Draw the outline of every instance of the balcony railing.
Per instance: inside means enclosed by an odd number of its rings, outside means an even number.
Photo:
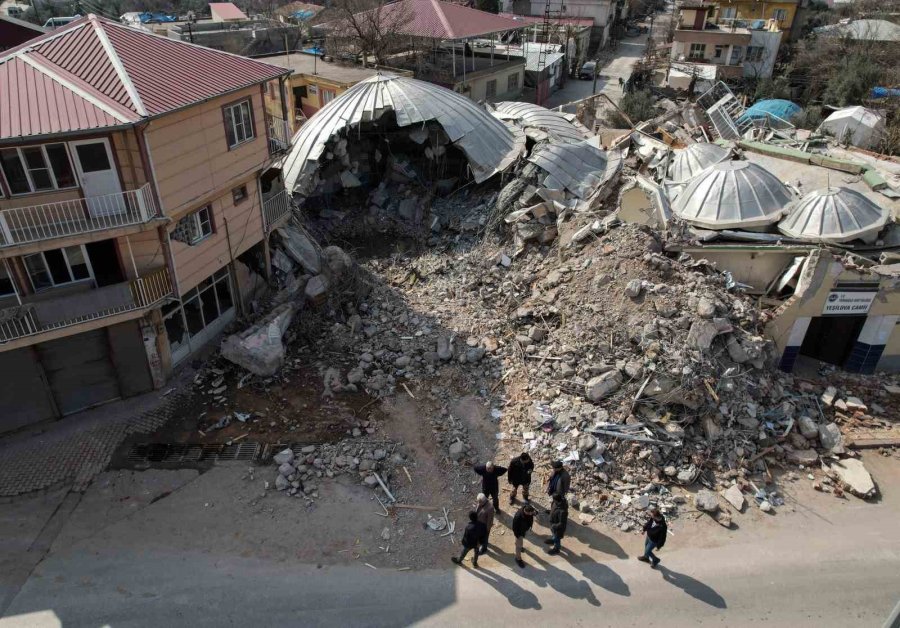
[[[101,196],[82,198],[4,210],[0,211],[0,247],[7,247],[120,227],[142,224],[158,216],[159,212],[148,183],[138,189]]]
[[[285,120],[279,117],[267,114],[266,119],[268,127],[269,149],[270,154],[274,155],[288,150],[291,144],[292,134],[290,124]]]
[[[269,232],[277,226],[291,214],[291,197],[287,190],[282,190],[263,201],[263,213],[266,232]]]
[[[38,301],[0,310],[0,343],[6,342],[129,312],[147,309],[173,295],[172,285],[167,270],[164,266],[137,279],[65,296]]]

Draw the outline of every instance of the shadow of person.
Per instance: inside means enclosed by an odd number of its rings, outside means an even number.
[[[564,548],[561,554],[567,558],[572,557],[571,564],[582,573],[582,575],[596,585],[614,594],[627,597],[631,596],[629,586],[620,576],[607,565],[601,562],[591,560],[587,555],[583,554],[576,556]]]
[[[680,588],[688,594],[696,599],[716,608],[725,609],[727,605],[723,597],[713,589],[707,585],[695,579],[680,573],[675,572],[661,565],[656,568],[662,573],[664,580]]]
[[[532,592],[526,590],[509,579],[501,577],[497,572],[481,566],[477,569],[467,569],[467,573],[490,585],[508,600],[511,605],[517,608],[525,610],[531,609],[540,611],[542,607],[536,595]]]
[[[532,554],[533,560],[538,564],[543,567],[544,572],[542,575],[548,585],[559,593],[576,600],[583,599],[593,606],[600,606],[601,604],[587,582],[583,580],[577,580],[574,576],[563,570],[544,560],[536,554]],[[532,574],[522,574],[528,577]]]
[[[569,524],[566,531],[566,536],[571,537],[586,545],[593,550],[609,554],[622,559],[628,558],[628,555],[622,547],[614,540],[610,537],[601,533],[590,526],[577,524],[570,520]]]

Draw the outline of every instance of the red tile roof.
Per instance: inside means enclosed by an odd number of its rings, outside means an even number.
[[[209,3],[210,10],[214,18],[217,17],[223,20],[244,20],[248,19],[246,14],[240,10],[237,6],[230,2],[226,2],[222,3]]]
[[[553,17],[548,21],[554,25],[564,25],[588,27],[592,27],[594,22],[593,18],[567,17]],[[519,21],[524,22],[530,25],[537,24],[542,24],[545,18],[540,15],[520,15],[509,13],[499,13],[500,16]]]
[[[11,50],[0,53],[0,140],[25,136],[80,131],[135,123],[281,76],[290,71],[277,66],[155,35],[95,16],[90,15]],[[49,102],[55,103],[57,111],[46,111]],[[74,103],[70,109],[62,103]]]
[[[440,0],[400,0],[376,10],[381,10],[380,19],[386,24],[390,24],[391,30],[407,36],[454,40],[477,37],[505,31],[524,28],[527,24],[491,13]],[[341,26],[339,21],[331,24],[340,30]]]

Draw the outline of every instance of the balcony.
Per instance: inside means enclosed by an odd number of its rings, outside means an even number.
[[[266,120],[268,132],[269,153],[274,156],[287,151],[290,147],[293,134],[289,122],[277,116],[266,114]]]
[[[120,283],[59,297],[23,303],[19,306],[0,309],[0,344],[123,314],[147,310],[174,295],[167,269],[162,267],[134,280]]]
[[[101,196],[75,199],[10,209],[0,210],[0,248],[24,245],[54,239],[143,224],[161,216],[149,184],[145,184],[139,189]]]
[[[282,190],[263,199],[263,207],[264,227],[267,234],[286,221],[291,214],[291,197],[287,190]]]

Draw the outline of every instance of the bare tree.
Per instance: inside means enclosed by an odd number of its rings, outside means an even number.
[[[404,33],[406,27],[412,22],[414,15],[410,4],[405,0],[389,3],[382,0],[335,0],[332,4],[330,13],[335,19],[324,26],[328,31],[328,48],[360,55],[364,65],[368,57],[374,57],[377,64],[384,64],[389,54],[402,48],[409,40],[409,35]]]

